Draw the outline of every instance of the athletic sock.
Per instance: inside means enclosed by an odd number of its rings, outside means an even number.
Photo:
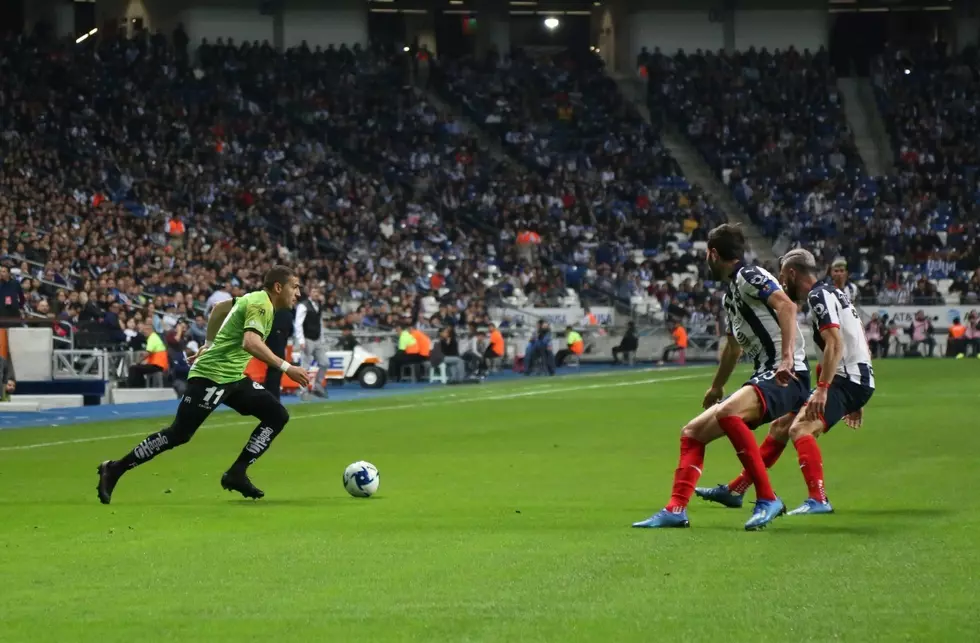
[[[821,503],[828,502],[824,486],[822,455],[815,437],[811,435],[805,435],[795,440],[794,445],[797,451],[800,468],[808,489],[808,497]]]
[[[773,438],[768,434],[760,447],[761,456],[767,469],[771,469],[778,460],[786,446],[786,442],[782,442]],[[730,492],[740,495],[744,495],[752,483],[748,473],[743,469],[741,473],[727,485]]]
[[[122,472],[126,471],[149,461],[158,455],[177,446],[178,442],[169,428],[162,431],[149,435],[132,450],[121,459],[113,462],[109,465]]]
[[[680,441],[680,455],[678,467],[676,468],[670,501],[666,508],[669,511],[677,513],[684,510],[687,506],[702,472],[705,450],[705,444],[693,438],[681,436]]]
[[[242,473],[268,450],[272,442],[284,427],[285,424],[260,422],[258,426],[254,429],[247,443],[229,471]]]
[[[772,500],[776,497],[771,486],[765,464],[762,459],[760,450],[753,436],[751,431],[743,420],[736,416],[730,416],[719,419],[719,425],[732,443],[739,458],[756,489],[757,500]]]

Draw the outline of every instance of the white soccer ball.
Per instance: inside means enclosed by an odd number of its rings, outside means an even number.
[[[379,488],[380,476],[376,467],[371,463],[364,461],[358,461],[348,466],[344,473],[343,479],[344,487],[351,496],[356,497],[369,497],[375,494]]]

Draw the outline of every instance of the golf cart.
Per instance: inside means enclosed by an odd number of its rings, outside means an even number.
[[[385,386],[387,378],[387,372],[381,367],[382,359],[358,345],[351,351],[327,351],[326,365],[319,365],[323,370],[327,380],[346,382],[356,381],[364,388],[379,389]]]

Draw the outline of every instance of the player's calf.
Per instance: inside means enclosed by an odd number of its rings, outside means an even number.
[[[719,406],[717,413],[719,427],[728,437],[756,489],[758,500],[775,501],[776,496],[771,486],[759,447],[746,421],[756,422],[766,414],[760,399],[751,387],[743,387]]]
[[[771,469],[781,456],[789,439],[789,430],[795,417],[795,413],[788,413],[771,423],[769,432],[760,447],[760,453],[764,464],[767,469]],[[720,485],[710,488],[699,488],[696,492],[699,497],[709,501],[717,502],[731,508],[740,508],[742,504],[742,497],[752,485],[751,479],[747,471],[743,469],[738,476],[726,485]]]
[[[269,401],[256,415],[259,419],[259,424],[252,433],[238,457],[228,470],[228,474],[232,474],[233,479],[244,476],[246,470],[267,451],[273,442],[286,426],[289,421],[289,411],[271,396],[267,396]]]
[[[120,460],[109,460],[102,463],[98,466],[99,480],[97,487],[99,499],[104,504],[109,504],[114,489],[122,475],[129,470],[147,462],[164,452],[186,443],[192,438],[193,431],[183,430],[176,420],[171,426],[162,431],[149,435]]]
[[[792,511],[790,515],[825,513],[832,513],[833,509],[828,500],[824,484],[823,464],[821,451],[817,443],[817,437],[826,429],[822,420],[806,420],[801,413],[794,422],[790,430],[790,436],[797,451],[800,469],[806,483],[808,494],[808,500],[798,508]]]

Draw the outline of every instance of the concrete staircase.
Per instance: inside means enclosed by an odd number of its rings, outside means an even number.
[[[893,169],[894,154],[887,131],[879,111],[870,80],[866,78],[839,78],[837,84],[844,102],[845,115],[854,137],[857,150],[870,176],[884,176]]]
[[[755,252],[759,261],[776,263],[777,257],[770,242],[752,221],[734,198],[729,188],[723,184],[676,124],[668,121],[664,127],[663,140],[666,148],[677,162],[688,181],[699,186],[720,209],[730,222],[741,224],[750,248]],[[641,115],[648,123],[652,123],[651,116],[647,103],[647,89],[644,82],[632,75],[626,74],[611,74],[623,96],[632,102]]]

